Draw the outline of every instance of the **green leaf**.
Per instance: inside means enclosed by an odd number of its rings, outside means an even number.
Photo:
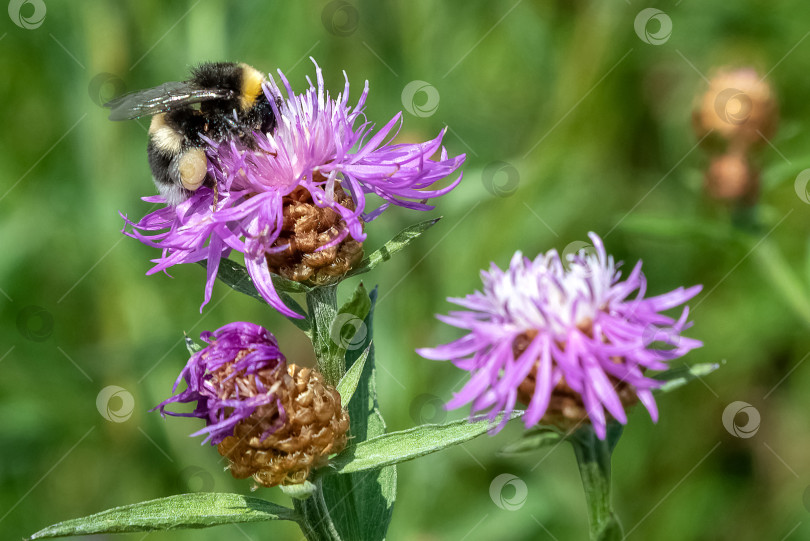
[[[568,436],[555,427],[547,426],[540,426],[525,432],[521,438],[501,449],[497,454],[500,456],[509,456],[536,451],[549,446],[556,445],[565,440]]]
[[[114,508],[86,517],[65,521],[48,527],[32,535],[30,540],[67,536],[106,533],[118,533],[210,527],[223,524],[285,520],[297,521],[299,517],[295,511],[261,499],[226,493],[196,493],[178,495]]]
[[[337,386],[337,390],[341,397],[341,402],[344,408],[348,407],[352,397],[354,394],[361,379],[366,360],[369,354],[371,345],[363,351],[365,352],[355,361],[346,373],[341,379]]]
[[[335,531],[342,541],[384,541],[390,521],[396,494],[396,470],[394,465],[352,474],[340,475],[325,475],[317,480],[321,489],[319,498],[312,498],[304,502],[294,502],[298,511],[305,517],[301,525],[305,530],[310,525],[317,525],[322,529],[312,534],[327,539],[335,539]],[[360,348],[347,350],[345,362],[347,368],[353,365],[367,349],[368,353],[359,383],[351,401],[347,405],[350,417],[350,435],[353,441],[363,441],[385,433],[385,424],[377,403],[375,357],[372,343],[374,305],[377,295],[376,289],[369,293],[370,308],[365,320],[367,334]],[[324,508],[329,510],[328,520],[324,520]]]
[[[494,421],[485,420],[472,423],[465,419],[440,425],[427,424],[401,431],[378,436],[367,441],[363,441],[349,447],[331,461],[330,465],[336,469],[338,473],[354,473],[396,464],[426,455],[470,440],[486,432],[497,425],[504,418],[500,416]],[[509,417],[509,421],[523,415],[524,411],[515,411]]]
[[[694,379],[698,379],[707,375],[718,369],[720,365],[716,363],[705,363],[689,366],[684,366],[671,369],[651,376],[654,379],[667,382],[655,390],[658,392],[669,392],[682,386]]]
[[[338,344],[332,337],[333,329],[338,314],[337,301],[337,288],[335,284],[311,289],[306,295],[307,305],[311,327],[311,338],[319,371],[323,374],[328,384],[336,386],[345,371],[345,362],[343,356],[339,355]]]
[[[352,276],[364,273],[373,269],[381,263],[388,260],[392,255],[406,247],[439,221],[441,217],[424,221],[413,225],[406,228],[389,241],[384,244],[381,248],[373,252],[367,257],[360,262],[360,264],[347,273],[346,277]]]
[[[229,259],[224,258],[220,260],[217,278],[232,289],[258,300],[264,304],[268,303],[256,289],[246,268],[242,265]],[[289,280],[277,275],[273,274],[272,279],[275,289],[284,304],[295,312],[303,315],[307,312],[288,294],[293,293],[305,293],[311,289],[301,283]],[[308,319],[294,318],[286,318],[306,333],[310,333],[310,323]],[[197,262],[207,269],[207,260]]]
[[[217,278],[230,287],[235,290],[265,302],[263,298],[253,285],[252,279],[244,266],[227,258],[220,259],[220,261]],[[292,281],[278,275],[272,274],[272,279],[274,287],[276,291],[288,293],[305,293],[311,288],[299,282]],[[207,259],[197,262],[202,266],[207,269]]]

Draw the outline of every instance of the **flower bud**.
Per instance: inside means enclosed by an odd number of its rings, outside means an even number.
[[[710,132],[720,135],[732,148],[743,150],[764,144],[765,140],[774,136],[778,122],[778,105],[772,87],[752,68],[719,71],[710,81],[709,89],[703,94],[693,115],[693,123],[696,134],[700,139]]]
[[[322,375],[316,371],[291,364],[285,376],[280,379],[276,394],[283,405],[286,418],[282,426],[263,437],[273,426],[276,421],[272,411],[257,410],[254,415],[240,422],[235,428],[233,436],[226,437],[218,446],[219,453],[230,460],[230,470],[234,477],[241,478],[252,476],[259,483],[268,487],[280,484],[296,484],[304,482],[312,469],[324,465],[330,455],[340,451],[346,446],[349,423],[348,413],[341,408],[341,399],[336,389],[326,384]]]
[[[347,412],[342,409],[340,396],[336,389],[326,384],[322,376],[314,370],[287,364],[273,335],[263,327],[249,323],[238,322],[227,325],[212,333],[203,333],[202,339],[210,344],[192,356],[174,386],[175,392],[181,378],[187,382],[187,389],[158,405],[162,414],[199,417],[206,420],[206,427],[191,436],[207,434],[206,440],[217,446],[220,453],[229,459],[231,472],[237,479],[252,476],[264,486],[301,483],[305,481],[311,470],[325,464],[329,455],[341,451],[346,445],[349,420]],[[165,410],[168,404],[197,402],[193,413],[177,413]]]
[[[758,171],[752,166],[744,153],[738,152],[732,152],[713,158],[705,177],[705,189],[708,195],[714,199],[726,201],[738,201],[752,203],[756,201],[759,193],[760,180]]]

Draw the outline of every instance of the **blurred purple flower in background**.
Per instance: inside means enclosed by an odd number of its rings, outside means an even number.
[[[491,420],[499,414],[512,412],[518,399],[529,405],[523,419],[528,428],[541,421],[568,429],[583,422],[591,422],[598,436],[603,439],[606,433],[607,414],[624,425],[627,421],[625,407],[641,400],[655,422],[658,414],[652,391],[662,383],[645,375],[645,370],[662,370],[668,368],[667,362],[682,356],[703,343],[680,335],[689,326],[687,306],[676,320],[662,313],[687,302],[701,290],[701,286],[682,288],[658,296],[645,298],[647,283],[639,262],[624,281],[611,255],[607,256],[601,239],[591,232],[594,252],[581,251],[562,259],[555,249],[530,261],[519,252],[515,254],[508,269],[503,271],[493,264],[489,271],[482,271],[483,289],[465,297],[448,299],[466,310],[439,317],[444,322],[468,331],[464,337],[445,345],[417,350],[421,356],[435,360],[450,360],[458,367],[471,373],[468,383],[446,406],[450,410],[472,402],[472,413],[485,412]]]

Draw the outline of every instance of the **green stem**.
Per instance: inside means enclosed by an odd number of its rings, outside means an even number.
[[[317,480],[315,484],[316,488],[314,492],[310,498],[303,500],[294,500],[294,504],[296,511],[300,514],[301,518],[299,524],[305,536],[308,541],[343,541],[338,532],[325,501],[322,488],[321,481]]]
[[[608,437],[604,440],[600,440],[595,434],[591,425],[584,426],[576,431],[570,438],[575,452],[586,497],[589,517],[590,541],[620,541],[623,537],[623,531],[620,523],[612,508],[610,492],[611,464],[611,453],[621,434],[622,427],[617,423],[612,423],[608,427]]]
[[[312,340],[319,370],[330,385],[336,386],[345,372],[345,362],[340,354],[339,345],[333,337],[333,326],[338,314],[337,299],[337,285],[330,285],[314,288],[306,293],[306,297],[309,316],[312,327]]]
[[[754,256],[760,268],[767,278],[768,283],[772,285],[791,309],[802,319],[806,326],[810,326],[810,299],[806,288],[792,267],[787,261],[777,245],[766,237],[757,244],[752,243]]]

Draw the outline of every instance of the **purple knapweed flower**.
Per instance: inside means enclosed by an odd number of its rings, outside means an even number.
[[[321,69],[316,65],[316,83],[300,94],[295,94],[283,73],[278,72],[283,88],[270,78],[264,89],[277,120],[274,133],[254,133],[255,149],[247,148],[237,141],[218,143],[211,141],[207,150],[209,175],[215,180],[215,188],[202,187],[177,206],[167,206],[149,214],[133,226],[132,236],[149,245],[162,249],[162,255],[148,274],[164,271],[176,264],[207,260],[207,278],[203,306],[209,301],[221,258],[227,257],[233,249],[244,254],[247,269],[257,289],[268,303],[287,316],[302,317],[284,305],[274,288],[266,257],[290,249],[290,242],[278,242],[284,221],[282,199],[299,187],[308,191],[314,204],[338,213],[343,223],[336,234],[317,249],[324,250],[335,246],[348,236],[360,242],[364,240],[363,223],[374,219],[391,204],[417,210],[432,210],[426,200],[446,194],[461,181],[461,174],[445,187],[433,187],[436,183],[457,171],[465,159],[464,154],[450,158],[441,144],[445,129],[435,139],[419,144],[391,144],[401,126],[402,114],[398,113],[376,133],[363,112],[369,88],[367,83],[356,105],[349,106],[349,85],[347,75],[343,92],[333,99],[325,89]],[[352,209],[337,203],[335,191],[348,193],[354,204]],[[374,210],[368,210],[366,195],[374,193],[385,202]],[[165,203],[161,196],[143,198],[146,202]]]
[[[197,352],[191,357],[173,386],[173,394],[183,379],[188,388],[166,400],[156,407],[163,414],[185,417],[197,417],[206,420],[206,427],[192,434],[196,436],[206,434],[205,442],[211,441],[212,445],[217,445],[228,436],[233,435],[234,427],[240,422],[248,418],[260,407],[271,406],[276,423],[262,435],[263,439],[286,422],[286,413],[280,399],[274,394],[278,385],[273,383],[287,374],[286,359],[280,351],[275,337],[267,330],[259,325],[243,322],[235,322],[224,326],[213,332],[203,332],[200,337],[209,345]],[[190,413],[177,413],[166,410],[166,406],[173,403],[186,403],[197,402],[195,410]]]
[[[703,344],[680,334],[692,324],[687,323],[688,307],[675,319],[661,313],[685,303],[701,290],[701,285],[646,298],[647,284],[639,262],[625,280],[597,234],[590,233],[594,249],[569,255],[563,260],[555,249],[531,260],[516,252],[507,270],[503,271],[493,264],[489,271],[482,271],[483,289],[465,297],[447,299],[465,309],[438,318],[444,322],[468,331],[464,337],[445,345],[417,350],[424,358],[449,361],[471,374],[468,383],[446,406],[449,410],[471,403],[472,413],[485,412],[491,420],[501,413],[511,413],[519,399],[528,405],[523,418],[529,428],[541,421],[569,428],[582,422],[591,422],[598,436],[604,440],[607,420],[605,412],[622,424],[627,422],[625,407],[639,400],[657,422],[658,413],[652,391],[662,383],[645,375],[645,370],[665,370],[668,362]]]

